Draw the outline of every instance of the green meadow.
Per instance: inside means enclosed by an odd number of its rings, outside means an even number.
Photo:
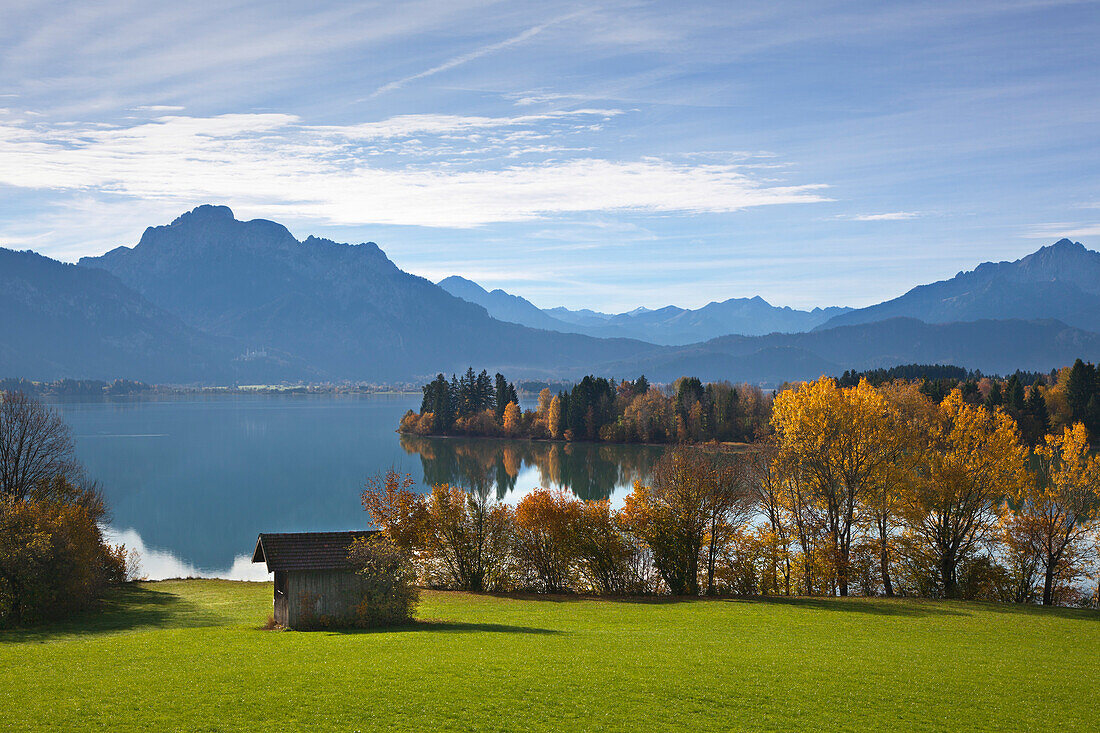
[[[1100,730],[1100,612],[969,603],[878,599],[618,600],[425,592],[415,626],[387,631],[305,632],[263,630],[273,591],[268,583],[190,580],[134,584],[113,592],[105,611],[47,627],[0,631],[0,730],[518,730]]]

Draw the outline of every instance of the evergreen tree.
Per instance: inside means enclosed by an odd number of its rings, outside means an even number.
[[[1070,410],[1070,417],[1073,422],[1084,422],[1088,425],[1089,405],[1097,390],[1097,376],[1095,367],[1090,363],[1084,363],[1081,359],[1077,359],[1070,371],[1065,388],[1066,399]]]
[[[575,439],[583,438],[587,433],[585,421],[589,407],[591,406],[594,389],[594,378],[586,375],[579,383],[574,386],[569,396],[566,423],[568,428],[572,433]]]
[[[1024,439],[1032,446],[1037,445],[1049,431],[1050,425],[1049,415],[1045,400],[1037,384],[1030,388],[1024,411],[1023,417],[1019,422]]]
[[[476,378],[475,396],[475,411],[480,412],[488,409],[491,410],[495,408],[495,398],[492,380],[485,369]]]
[[[1024,385],[1018,373],[1011,375],[1006,385],[1005,396],[1005,404],[1009,413],[1017,418],[1025,409],[1025,402]]]
[[[969,404],[979,404],[981,401],[981,396],[977,381],[968,378],[961,386],[961,392],[964,400]]]
[[[498,372],[495,376],[495,384],[494,388],[495,398],[495,415],[498,423],[503,422],[503,415],[507,405],[510,401],[509,385],[504,375]]]
[[[434,380],[422,388],[423,396],[420,413],[422,414],[431,412],[434,416],[432,430],[437,433],[444,433],[450,430],[454,422],[454,401],[451,386],[441,372]]]
[[[466,417],[478,411],[477,384],[477,378],[471,366],[459,381],[457,395],[457,413],[459,417]]]
[[[993,380],[989,394],[985,401],[986,406],[991,409],[995,408],[1002,405],[1004,401],[1002,391],[999,382]]]

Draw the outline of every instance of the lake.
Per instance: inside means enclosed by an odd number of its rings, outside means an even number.
[[[511,504],[536,487],[567,488],[582,498],[621,500],[635,479],[645,479],[662,449],[651,446],[623,446],[400,436],[394,430],[405,410],[419,408],[419,395],[180,395],[116,399],[50,400],[73,429],[77,456],[100,484],[111,508],[110,538],[140,551],[144,573],[151,579],[186,576],[265,579],[267,572],[249,562],[258,532],[328,531],[358,529],[370,525],[358,499],[365,479],[391,468],[413,475],[422,491],[429,484],[446,482],[491,494]]]

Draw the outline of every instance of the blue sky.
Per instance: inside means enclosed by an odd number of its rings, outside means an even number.
[[[781,306],[867,305],[988,260],[1014,259],[1065,235],[1100,250],[1100,4],[1093,2],[802,3],[542,2],[269,3],[27,2],[4,0],[0,8],[0,244],[69,260],[137,241],[146,226],[165,223],[199,203],[226,203],[241,218],[270,218],[286,224],[300,239],[312,233],[343,241],[376,241],[401,268],[436,280],[455,273],[526,296],[539,305],[622,310],[759,295]]]

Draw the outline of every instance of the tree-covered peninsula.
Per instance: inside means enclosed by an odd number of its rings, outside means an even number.
[[[522,410],[514,384],[498,373],[493,379],[485,370],[476,375],[471,367],[462,377],[439,375],[424,387],[420,413],[409,411],[400,422],[401,433],[424,435],[461,435],[627,443],[748,442],[766,429],[771,413],[771,396],[752,384],[733,385],[727,382],[703,383],[697,378],[685,377],[660,390],[643,376],[623,381],[587,375],[570,389],[554,392],[548,388],[541,389],[533,409]]]

